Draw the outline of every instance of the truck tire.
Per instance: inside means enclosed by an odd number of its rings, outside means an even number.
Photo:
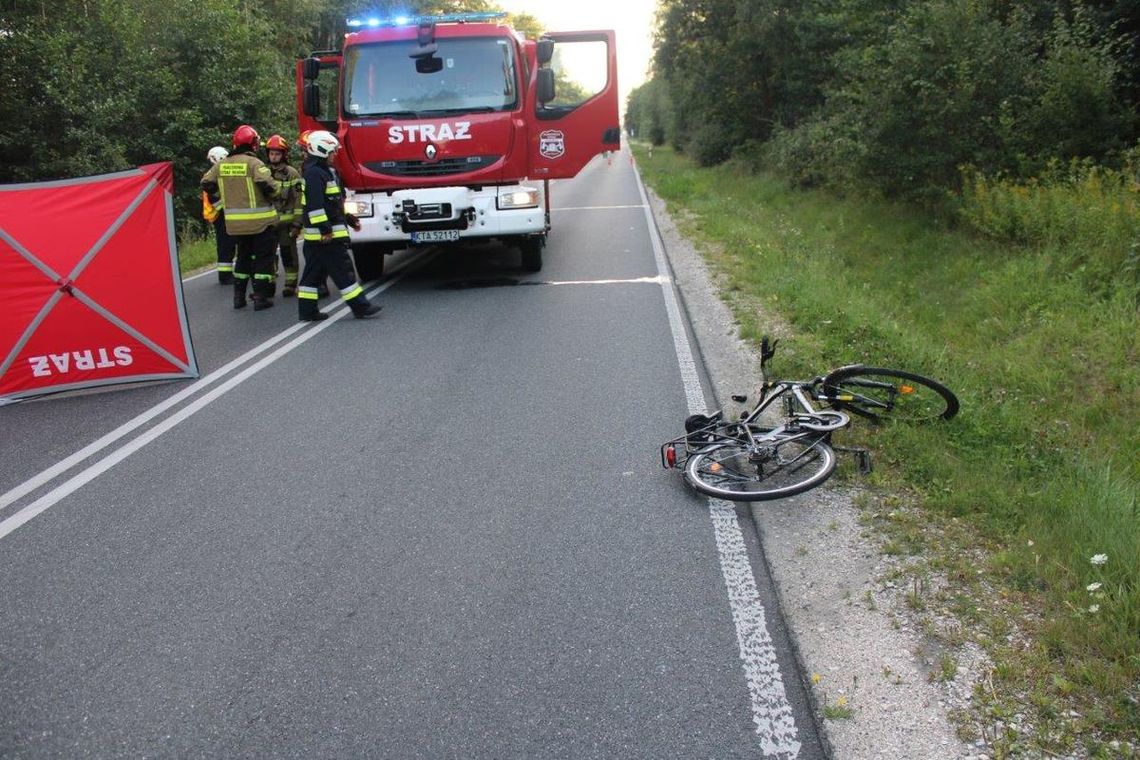
[[[541,270],[543,265],[542,255],[542,251],[545,245],[545,236],[523,237],[519,242],[519,248],[521,255],[521,267],[524,271],[531,272],[537,272]]]
[[[361,282],[371,281],[380,279],[383,274],[386,251],[385,247],[373,244],[355,244],[353,248],[353,257],[358,277]]]

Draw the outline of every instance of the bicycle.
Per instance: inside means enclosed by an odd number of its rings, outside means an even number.
[[[742,412],[739,421],[725,421],[722,409],[711,415],[691,415],[685,422],[686,433],[663,444],[660,448],[662,467],[683,469],[685,480],[700,493],[727,500],[750,501],[779,499],[807,491],[825,482],[836,469],[836,451],[854,453],[861,474],[872,471],[869,451],[835,446],[831,435],[851,423],[850,413],[878,422],[891,419],[919,422],[951,419],[959,410],[958,398],[946,387],[933,379],[906,371],[858,364],[843,366],[807,381],[769,380],[767,366],[779,341],[763,337],[761,344],[761,387],[759,399],[750,411]],[[762,424],[759,418],[779,400],[784,404],[783,422],[773,427]],[[748,397],[733,395],[733,400],[744,404]]]

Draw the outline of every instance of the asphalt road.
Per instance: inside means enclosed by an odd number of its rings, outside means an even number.
[[[684,323],[674,320],[634,169],[625,153],[610,162],[598,158],[574,181],[553,183],[553,228],[542,273],[520,273],[517,252],[502,247],[403,254],[375,297],[386,308],[377,320],[298,324],[292,299],[267,312],[235,311],[213,275],[189,279],[184,288],[202,380],[19,403],[0,411],[0,757],[269,757],[500,758],[823,757],[747,513],[696,497],[657,463],[657,444],[678,433],[701,375],[683,376]],[[117,428],[123,434],[60,474],[48,469]]]

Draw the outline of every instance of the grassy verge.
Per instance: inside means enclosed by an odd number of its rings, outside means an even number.
[[[216,247],[212,237],[200,240],[185,240],[180,242],[178,246],[178,256],[181,272],[185,274],[212,265],[216,262]]]
[[[951,424],[931,428],[862,430],[878,459],[867,517],[887,530],[886,548],[914,556],[914,573],[936,572],[950,584],[922,603],[956,615],[956,637],[977,640],[995,660],[970,723],[998,754],[1083,752],[1106,757],[1129,756],[1140,744],[1140,466],[1136,430],[1140,430],[1139,321],[1135,289],[1108,284],[1090,289],[1087,272],[1058,269],[1057,262],[1085,259],[1041,245],[1018,247],[957,230],[913,208],[790,190],[779,180],[725,166],[702,170],[668,149],[636,150],[643,177],[682,219],[682,226],[701,246],[729,293],[745,339],[776,331],[750,303],[781,319],[795,335],[781,346],[777,370],[782,376],[811,376],[841,363],[860,362],[911,369],[943,380],[963,401],[963,413]]]

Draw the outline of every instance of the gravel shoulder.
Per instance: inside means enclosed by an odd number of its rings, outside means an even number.
[[[950,678],[933,678],[941,663],[938,642],[924,635],[907,603],[908,590],[891,579],[893,569],[906,560],[882,553],[881,539],[861,524],[857,487],[829,485],[791,499],[752,505],[752,512],[789,626],[810,685],[823,730],[836,758],[936,758],[981,760],[987,756],[981,746],[961,742],[949,717],[952,711],[966,709],[975,682],[987,667],[980,652],[967,648],[955,652],[956,673]],[[730,394],[757,391],[760,361],[753,347],[739,339],[737,325],[715,279],[695,246],[679,230],[660,199],[647,188],[651,206],[718,402],[735,410]],[[773,316],[770,321],[777,336],[792,333]]]

